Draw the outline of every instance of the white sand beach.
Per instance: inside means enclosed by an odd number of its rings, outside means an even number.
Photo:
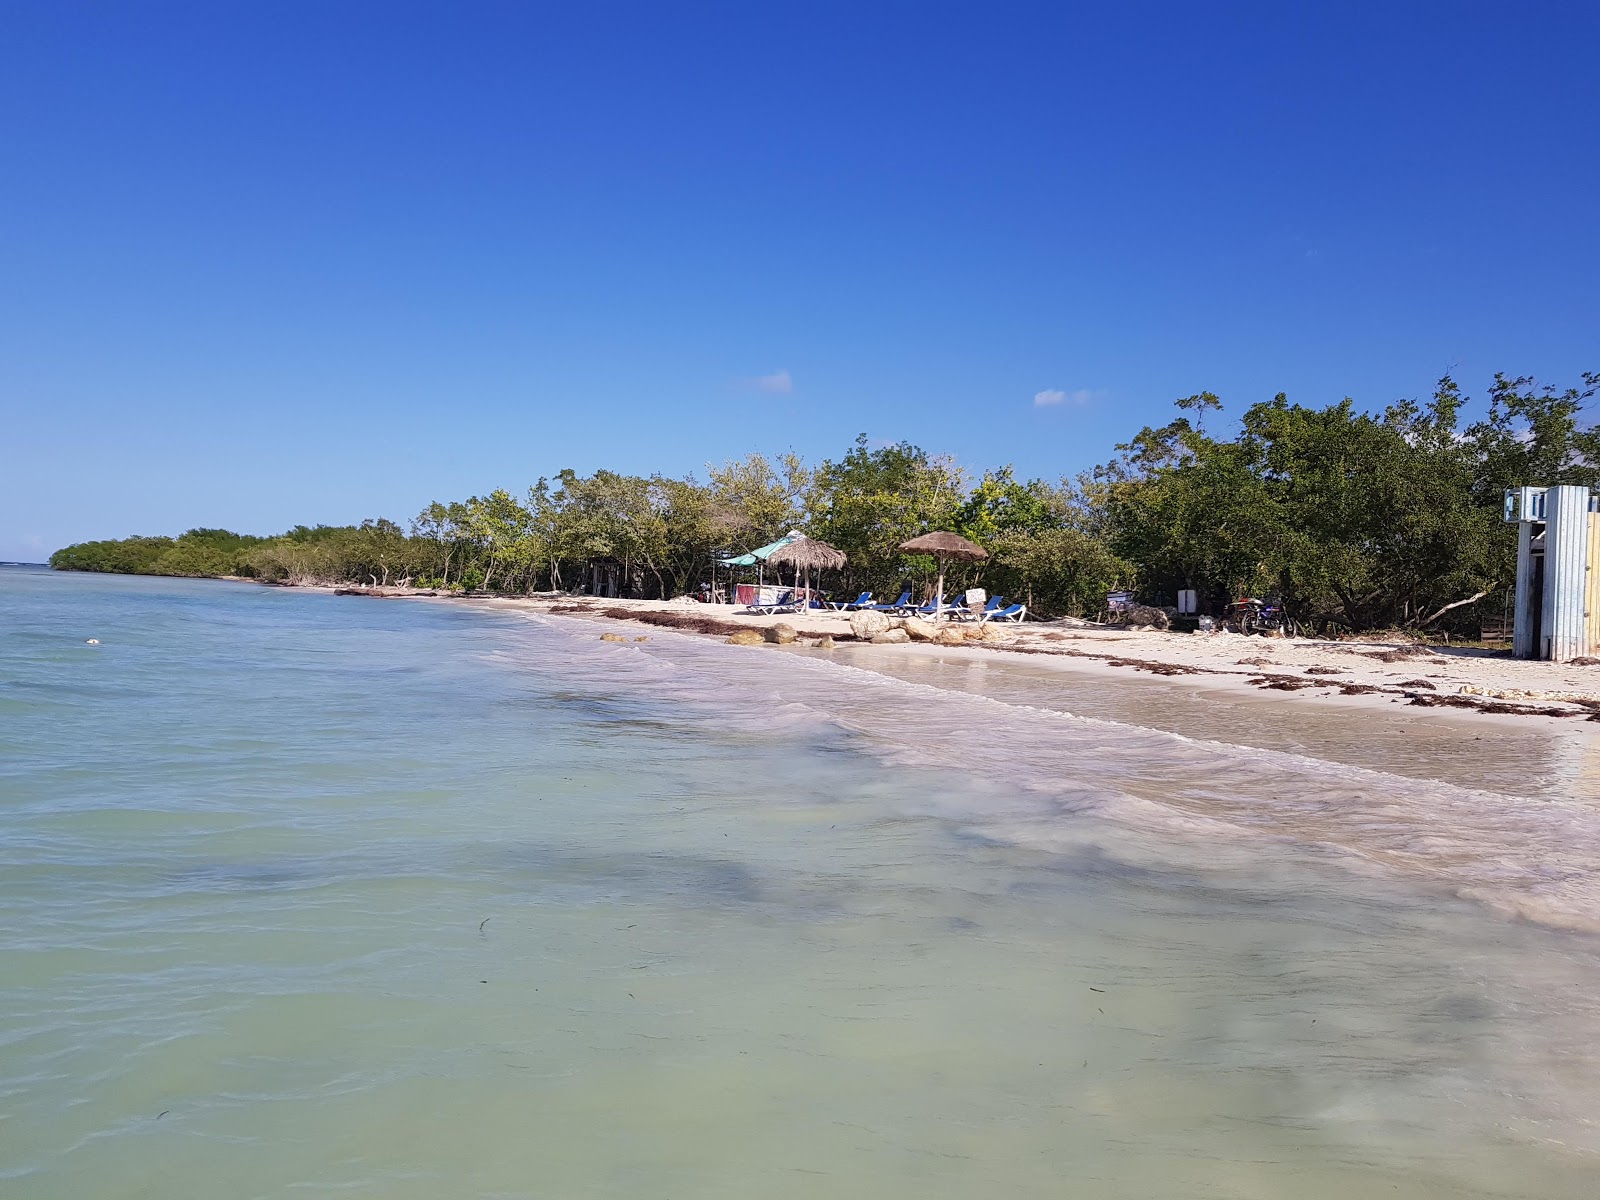
[[[1529,719],[1582,731],[1600,710],[1600,665],[1518,660],[1492,650],[1390,641],[1337,641],[1131,629],[1072,621],[992,625],[1002,640],[933,647],[918,642],[857,648],[876,656],[908,656],[934,651],[1014,659],[1025,655],[1037,663],[1069,671],[1149,673],[1208,687],[1228,686],[1261,690],[1297,701],[1404,703],[1417,709]],[[618,620],[632,636],[648,636],[652,625],[724,639],[731,627],[765,631],[786,623],[798,633],[800,646],[828,636],[842,643],[852,639],[847,613],[757,615],[735,606],[702,604],[684,599],[669,601],[542,596],[472,601],[490,607]]]

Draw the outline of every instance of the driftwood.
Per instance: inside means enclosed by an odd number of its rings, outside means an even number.
[[[1451,610],[1475,603],[1489,595],[1488,589],[1480,591],[1468,598],[1445,605],[1426,618],[1416,623],[1414,627],[1419,629],[1424,628]]]

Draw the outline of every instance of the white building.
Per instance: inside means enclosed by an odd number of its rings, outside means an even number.
[[[1585,487],[1568,485],[1553,487],[1524,487],[1506,492],[1505,519],[1518,524],[1519,530],[1513,645],[1515,657],[1564,661],[1592,654],[1600,639],[1600,569],[1600,500]]]

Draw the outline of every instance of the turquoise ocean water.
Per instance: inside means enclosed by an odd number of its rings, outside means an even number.
[[[1230,700],[1159,681],[1067,678],[1021,666],[742,649],[664,633],[619,646],[584,622],[458,604],[368,601],[215,582],[76,576],[0,568],[0,1195],[10,1200],[98,1197],[1352,1197],[1592,1197],[1600,1193],[1600,826],[1583,747],[1497,723],[1377,722],[1370,713]]]

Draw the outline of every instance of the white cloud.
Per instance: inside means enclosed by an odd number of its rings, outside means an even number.
[[[783,367],[767,374],[741,380],[741,384],[747,388],[758,391],[775,394],[790,394],[795,389],[791,372]]]
[[[1094,400],[1096,394],[1088,389],[1078,389],[1071,391],[1059,389],[1047,389],[1034,394],[1034,407],[1049,407],[1058,406],[1085,407]]]

